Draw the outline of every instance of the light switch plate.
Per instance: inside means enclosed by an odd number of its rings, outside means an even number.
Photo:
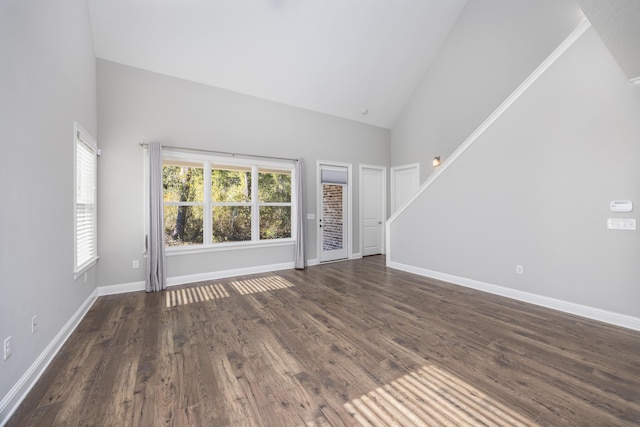
[[[636,218],[609,218],[607,221],[607,228],[614,230],[636,230]]]

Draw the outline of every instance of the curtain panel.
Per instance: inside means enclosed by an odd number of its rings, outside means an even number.
[[[149,183],[149,229],[146,241],[147,245],[147,267],[146,271],[145,288],[146,292],[156,292],[166,289],[165,254],[163,224],[163,193],[162,170],[162,147],[160,143],[153,142],[148,145]]]
[[[307,266],[305,246],[306,241],[305,237],[306,233],[306,204],[304,186],[304,181],[303,177],[304,173],[304,163],[303,158],[299,158],[296,163],[295,169],[296,183],[296,201],[297,199],[296,220],[297,226],[295,240],[295,246],[294,265],[296,269],[303,269]]]

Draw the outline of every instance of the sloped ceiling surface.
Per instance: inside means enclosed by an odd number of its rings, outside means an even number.
[[[640,0],[578,0],[579,5],[601,38],[628,78],[632,80],[640,80]]]
[[[384,127],[390,129],[463,8],[466,0],[192,0],[181,1],[160,0],[88,0],[97,57],[140,68],[299,107]]]

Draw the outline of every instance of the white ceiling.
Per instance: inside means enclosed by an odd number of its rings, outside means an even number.
[[[95,47],[97,57],[274,101],[384,127],[391,128],[458,16],[467,0],[88,0]],[[362,115],[362,109],[368,109],[368,115]]]

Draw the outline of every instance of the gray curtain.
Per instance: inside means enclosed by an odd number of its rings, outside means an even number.
[[[159,291],[166,289],[165,259],[163,224],[163,193],[162,170],[162,152],[161,143],[153,142],[148,145],[149,167],[149,232],[146,238],[147,250],[146,274],[145,287],[146,292]]]
[[[303,185],[304,165],[304,161],[300,157],[296,163],[295,172],[296,177],[297,219],[297,229],[295,239],[295,269],[303,269],[307,266],[305,246],[305,238],[307,222],[306,219],[306,204],[304,194],[305,194]]]

